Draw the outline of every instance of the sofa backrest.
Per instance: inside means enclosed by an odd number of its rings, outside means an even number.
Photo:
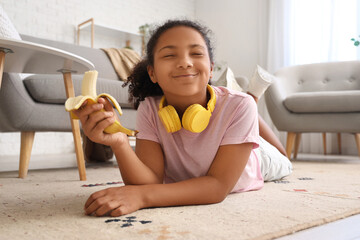
[[[113,67],[111,62],[106,54],[103,50],[99,49],[86,47],[73,44],[56,41],[45,39],[35,37],[27,35],[21,35],[21,38],[25,41],[27,41],[45,45],[60,49],[80,56],[88,60],[94,64],[95,68],[98,72],[100,78],[111,79],[119,80],[119,79]]]
[[[283,68],[276,72],[275,75],[278,79],[280,85],[285,88],[287,93],[303,92],[326,91],[360,90],[360,61],[346,61],[342,62],[331,62],[300,65]]]

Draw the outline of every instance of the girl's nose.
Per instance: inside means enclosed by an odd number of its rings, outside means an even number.
[[[186,69],[189,68],[193,67],[193,63],[191,59],[192,58],[187,57],[184,57],[180,58],[177,64],[177,67],[180,68]]]

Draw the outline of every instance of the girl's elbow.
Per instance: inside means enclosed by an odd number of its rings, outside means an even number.
[[[227,195],[222,194],[218,194],[220,195],[215,198],[213,203],[216,203],[214,204],[219,203],[220,203],[225,200],[225,197],[226,199]]]
[[[221,193],[217,192],[219,193],[214,194],[210,199],[209,197],[210,202],[208,203],[212,204],[215,204],[220,203],[225,200],[225,199],[227,196],[227,194]]]
[[[157,179],[149,179],[145,180],[141,179],[142,180],[128,181],[124,181],[124,185],[142,185],[159,184],[163,184],[163,182]]]
[[[228,195],[231,191],[231,188],[229,191],[228,187],[224,186],[224,185],[219,183],[218,185],[217,183],[217,187],[214,188],[215,192],[214,190],[213,198],[211,199],[213,203],[219,203],[225,200]]]

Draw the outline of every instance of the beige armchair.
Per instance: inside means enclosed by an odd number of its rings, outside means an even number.
[[[266,104],[272,121],[279,131],[287,131],[286,151],[290,158],[295,144],[294,155],[294,159],[296,157],[302,133],[307,133],[316,132],[323,133],[323,140],[326,132],[339,133],[345,133],[354,134],[359,155],[360,155],[360,61],[347,61],[345,62],[332,62],[302,65],[288,67],[281,69],[275,73],[276,79],[266,92],[265,95]]]

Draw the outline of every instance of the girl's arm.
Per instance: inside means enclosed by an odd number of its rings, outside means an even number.
[[[136,155],[129,143],[115,146],[112,149],[116,157],[117,161],[121,174],[123,180],[126,185],[153,184],[159,183],[159,184],[163,182],[164,163],[163,153],[161,147],[158,143],[152,141],[146,140],[136,139]]]
[[[159,144],[151,141],[141,140],[137,140],[136,146],[137,154],[135,154],[129,143],[127,136],[123,133],[108,134],[104,133],[104,129],[112,124],[117,118],[117,117],[111,104],[105,98],[99,98],[97,104],[89,105],[84,103],[81,109],[74,111],[74,112],[79,118],[82,124],[82,128],[85,134],[93,141],[102,144],[110,146],[115,154],[125,184],[130,184],[134,185],[141,184],[162,183],[164,166],[162,150]],[[105,109],[106,111],[101,112],[100,109]],[[140,159],[141,159],[145,162],[143,163]]]
[[[284,156],[288,157],[285,149],[282,144],[278,138],[272,130],[262,118],[259,114],[259,132],[260,136],[272,145],[279,150],[279,152],[283,154]]]
[[[231,145],[225,145],[220,147],[216,156],[206,176],[191,179],[177,183],[158,185],[151,185],[143,186],[144,192],[144,201],[145,207],[166,206],[185,205],[218,203],[224,200],[234,187],[241,175],[248,161],[253,145],[252,143],[243,143],[245,144]]]
[[[234,145],[225,145],[220,147],[216,156],[206,176],[191,179],[171,184],[155,184],[132,186],[132,185],[121,187],[106,189],[92,194],[85,205],[85,212],[88,214],[93,214],[100,216],[110,213],[112,217],[131,213],[141,208],[167,206],[183,205],[204,204],[217,203],[222,201],[231,191],[240,177],[245,167],[250,155],[253,146],[252,142]]]

